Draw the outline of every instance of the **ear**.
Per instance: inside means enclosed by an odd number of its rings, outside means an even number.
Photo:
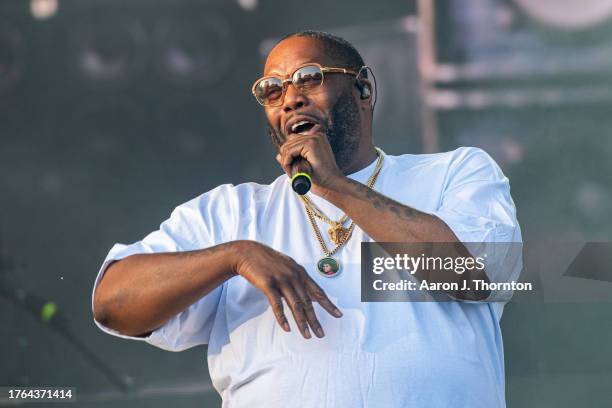
[[[363,66],[358,72],[356,80],[358,80],[358,87],[364,91],[360,91],[360,96],[362,109],[369,109],[372,114],[378,98],[377,96],[378,88],[375,75],[372,69],[368,66]]]
[[[373,92],[372,84],[370,80],[366,78],[360,78],[356,79],[358,90],[359,88],[360,94],[360,99],[368,101],[371,101]]]
[[[357,96],[360,107],[364,114],[367,113],[372,112],[373,108],[373,92],[372,83],[369,79],[361,77],[361,78],[355,80],[355,85],[357,93]]]

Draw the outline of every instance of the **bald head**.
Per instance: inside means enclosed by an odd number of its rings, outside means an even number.
[[[369,161],[375,153],[371,138],[371,97],[363,98],[354,74],[333,72],[324,74],[324,80],[320,87],[308,91],[297,88],[289,83],[284,88],[279,104],[265,106],[264,110],[268,121],[269,131],[273,144],[278,148],[290,137],[286,125],[291,118],[297,115],[305,115],[321,126],[321,134],[328,139],[338,166],[342,171],[348,174]],[[332,36],[304,35],[297,33],[283,39],[270,51],[264,67],[264,77],[273,76],[284,80],[291,79],[293,73],[299,68],[309,64],[315,64],[327,68],[343,68],[358,72],[363,61],[357,52],[347,51],[346,46],[353,48]],[[364,83],[371,87],[368,78],[363,78]],[[348,61],[355,66],[348,66]]]
[[[281,39],[279,43],[289,38],[295,37],[308,38],[316,40],[326,54],[339,66],[347,68],[357,72],[365,65],[362,57],[355,47],[349,42],[342,38],[326,32],[310,30],[306,30],[290,34]],[[363,75],[367,78],[367,70]]]

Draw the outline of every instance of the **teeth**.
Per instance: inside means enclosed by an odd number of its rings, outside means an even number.
[[[309,123],[311,123],[305,120],[303,120],[298,122],[297,122],[291,126],[291,131],[295,131],[297,128],[298,127],[305,124]]]

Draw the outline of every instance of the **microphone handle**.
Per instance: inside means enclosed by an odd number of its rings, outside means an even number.
[[[306,194],[310,190],[312,183],[311,172],[312,174],[312,169],[310,165],[304,158],[299,158],[293,161],[291,172],[291,184],[293,189],[297,194],[302,195]]]

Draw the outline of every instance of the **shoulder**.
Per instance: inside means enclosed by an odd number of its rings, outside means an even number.
[[[236,185],[230,184],[220,185],[192,199],[177,206],[172,212],[170,218],[163,223],[161,228],[167,231],[174,231],[176,235],[181,235],[188,241],[192,243],[210,245],[235,239],[238,226],[250,218],[250,214],[256,213],[269,202],[274,201],[272,192],[280,187],[280,178],[268,185],[250,182]]]
[[[484,150],[476,147],[461,147],[448,153],[452,154],[451,162],[456,166],[467,166],[475,168],[484,167],[495,172],[499,171],[499,167],[492,157]]]
[[[394,167],[398,171],[413,171],[417,170],[420,172],[428,171],[438,173],[436,174],[444,173],[449,177],[459,174],[472,173],[477,173],[478,177],[497,178],[504,177],[499,167],[489,154],[477,147],[467,147],[463,146],[451,151],[428,154],[407,154],[395,156],[387,156],[389,164]]]
[[[507,179],[498,165],[492,157],[485,151],[479,148],[473,147],[461,147],[451,152],[447,152],[453,154],[449,168],[451,176],[456,175],[461,178],[483,181],[492,180],[502,180],[507,181]]]
[[[493,159],[483,150],[479,148],[462,146],[454,150],[428,154],[413,154],[391,155],[386,155],[386,159],[393,164],[399,166],[412,166],[417,165],[421,166],[432,165],[455,165],[462,162],[475,160],[480,161],[490,162],[494,163]]]
[[[235,185],[233,184],[222,184],[176,207],[175,211],[178,211],[195,216],[208,213],[212,211],[216,213],[230,213],[240,207],[263,201],[267,201],[272,194],[283,188],[283,177],[281,176],[269,184],[261,184],[253,182],[247,182]]]

